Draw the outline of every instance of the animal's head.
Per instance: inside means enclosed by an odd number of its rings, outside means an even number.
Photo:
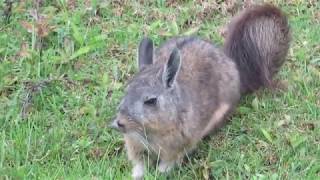
[[[130,132],[147,133],[158,132],[164,129],[167,129],[173,121],[177,118],[178,105],[180,102],[179,93],[179,87],[177,83],[177,76],[180,69],[181,63],[179,50],[176,47],[171,53],[165,64],[154,63],[154,50],[153,43],[150,39],[146,38],[140,42],[138,53],[138,61],[139,71],[128,84],[125,95],[122,100],[119,106],[117,117],[111,125],[123,133],[132,133]]]

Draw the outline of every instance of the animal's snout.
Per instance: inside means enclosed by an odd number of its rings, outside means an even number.
[[[113,121],[110,126],[110,127],[120,131],[123,132],[124,132],[125,128],[125,122],[123,120],[115,118],[117,119],[113,120]]]
[[[124,123],[119,120],[116,120],[116,123],[119,128],[124,128],[125,127]]]

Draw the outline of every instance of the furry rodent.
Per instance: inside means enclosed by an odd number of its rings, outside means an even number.
[[[158,171],[165,172],[171,169],[175,163],[180,162],[186,153],[195,148],[198,142],[225,123],[227,117],[235,108],[241,96],[254,91],[261,87],[265,87],[271,84],[273,75],[277,72],[284,61],[288,50],[291,37],[287,18],[280,9],[272,5],[266,4],[251,7],[244,10],[231,20],[223,48],[219,48],[207,41],[194,37],[179,37],[168,40],[158,48],[154,48],[152,41],[148,38],[144,38],[140,43],[138,51],[138,61],[139,71],[128,84],[125,95],[120,103],[117,117],[111,125],[123,133],[129,160],[133,162],[133,170],[132,175],[134,179],[143,179],[144,169],[143,154],[146,150],[160,159],[158,167]]]

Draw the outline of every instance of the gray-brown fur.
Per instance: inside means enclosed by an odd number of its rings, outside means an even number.
[[[286,16],[281,11],[281,10],[271,5],[266,4],[262,6],[254,6],[245,11],[242,12],[232,20],[228,28],[228,32],[224,46],[225,53],[237,63],[241,78],[241,89],[242,93],[247,93],[252,92],[262,86],[269,86],[273,76],[279,69],[283,63],[287,54],[289,47],[289,43],[291,39],[288,22]]]
[[[154,48],[151,40],[147,38],[143,39],[139,46],[138,57],[139,71],[129,83],[125,95],[119,106],[119,112],[113,126],[120,130],[124,135],[129,159],[134,163],[133,176],[136,180],[143,176],[143,162],[142,157],[143,151],[148,150],[151,154],[155,154],[160,159],[159,170],[163,172],[168,170],[188,152],[193,149],[200,140],[225,122],[226,118],[236,106],[240,98],[242,92],[253,90],[269,81],[283,61],[276,62],[276,60],[282,60],[287,52],[289,41],[281,41],[287,38],[288,33],[281,34],[277,38],[273,32],[287,32],[279,22],[286,18],[278,15],[280,11],[269,6],[259,6],[248,10],[236,17],[233,23],[241,25],[242,30],[237,30],[231,25],[231,30],[227,39],[224,51],[210,43],[194,37],[181,37],[170,39],[158,48]],[[254,79],[246,78],[252,74],[258,74],[260,78]],[[247,51],[248,45],[258,53]],[[284,42],[283,47],[275,48],[280,42]],[[259,29],[260,31],[251,32],[252,29]],[[249,80],[256,80],[250,84]],[[249,68],[243,68],[244,64]],[[247,72],[252,69],[253,73]],[[244,57],[251,57],[245,60]]]

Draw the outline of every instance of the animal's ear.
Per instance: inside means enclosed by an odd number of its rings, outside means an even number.
[[[153,44],[152,40],[148,38],[144,38],[140,43],[138,51],[138,66],[139,70],[141,70],[143,66],[152,64],[153,62]]]
[[[172,52],[166,64],[165,65],[162,77],[163,82],[165,86],[165,87],[169,88],[172,87],[175,81],[179,71],[181,64],[180,53],[178,49],[176,47]]]

